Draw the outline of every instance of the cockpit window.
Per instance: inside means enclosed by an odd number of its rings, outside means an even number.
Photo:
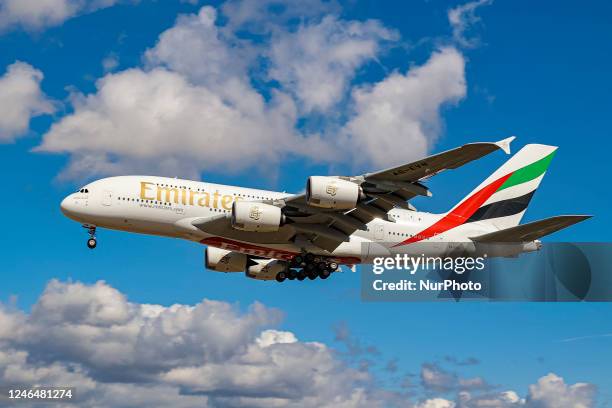
[[[89,193],[88,189],[84,188],[82,188],[76,192],[80,193]]]

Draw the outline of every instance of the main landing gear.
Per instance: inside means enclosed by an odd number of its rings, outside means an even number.
[[[339,267],[338,263],[326,259],[322,257],[315,256],[314,254],[307,253],[307,254],[295,256],[290,262],[289,269],[286,271],[279,272],[276,276],[276,280],[282,283],[285,279],[302,281],[307,278],[313,280],[317,278],[326,279],[330,277],[332,273],[336,271]]]
[[[89,237],[88,241],[87,239],[87,244],[88,248],[92,249],[96,248],[97,244],[97,241],[95,236],[96,228],[95,226],[87,225],[83,225],[84,228],[88,229]]]

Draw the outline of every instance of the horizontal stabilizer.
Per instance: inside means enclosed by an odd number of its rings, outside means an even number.
[[[561,215],[513,227],[471,238],[473,241],[480,242],[503,243],[530,242],[560,230],[587,219],[591,217],[590,215]]]

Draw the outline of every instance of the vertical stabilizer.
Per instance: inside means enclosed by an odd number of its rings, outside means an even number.
[[[501,229],[518,225],[524,214],[530,201],[544,176],[549,165],[558,147],[538,144],[529,144],[524,147],[482,183],[456,206],[449,212],[467,219],[463,222],[488,222]]]

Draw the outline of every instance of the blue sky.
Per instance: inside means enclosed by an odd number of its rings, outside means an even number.
[[[59,201],[84,182],[108,174],[136,171],[167,175],[201,174],[202,180],[298,192],[310,174],[349,174],[381,168],[380,158],[342,144],[342,133],[355,140],[372,129],[347,128],[347,123],[365,114],[350,96],[358,89],[375,101],[373,89],[392,75],[408,75],[410,70],[428,66],[434,53],[451,48],[465,64],[451,88],[465,81],[465,90],[442,89],[447,94],[435,101],[420,101],[430,95],[405,95],[405,104],[431,104],[434,114],[407,118],[426,127],[424,133],[380,135],[410,161],[421,153],[418,143],[427,141],[425,151],[436,152],[470,142],[497,140],[516,134],[515,150],[528,143],[554,144],[560,148],[527,213],[526,222],[557,214],[587,213],[595,218],[558,233],[550,239],[562,241],[608,241],[611,220],[608,181],[612,98],[610,3],[593,1],[589,6],[568,2],[481,2],[472,15],[463,15],[466,31],[453,34],[447,11],[464,3],[436,1],[394,2],[357,1],[333,5],[285,19],[268,16],[230,31],[232,20],[222,12],[221,3],[140,0],[94,10],[81,10],[50,24],[16,23],[0,11],[0,73],[19,60],[42,72],[39,96],[53,106],[53,114],[34,114],[26,128],[13,131],[0,147],[0,168],[4,175],[3,274],[0,301],[28,312],[51,279],[92,284],[102,279],[133,302],[164,305],[199,303],[204,297],[240,305],[242,311],[255,301],[282,310],[285,316],[277,328],[294,333],[301,341],[319,341],[336,350],[345,350],[351,341],[376,346],[380,354],[363,352],[343,357],[350,365],[367,358],[377,362],[369,369],[378,381],[395,390],[406,373],[417,384],[425,363],[435,363],[462,376],[480,376],[499,390],[514,390],[521,396],[527,395],[529,385],[550,372],[562,377],[568,385],[583,382],[597,385],[598,406],[608,406],[612,400],[611,304],[363,303],[358,297],[359,277],[348,271],[330,280],[278,285],[203,270],[203,248],[188,242],[99,230],[99,246],[94,252],[85,248],[86,231],[59,213]],[[268,116],[261,118],[263,131],[235,142],[254,155],[232,155],[227,143],[218,148],[203,128],[202,137],[211,148],[186,154],[160,149],[149,157],[117,150],[117,141],[97,147],[97,140],[114,138],[98,130],[79,135],[89,125],[83,113],[98,110],[107,122],[120,121],[99,96],[101,78],[119,77],[129,70],[141,72],[147,82],[156,68],[184,78],[186,91],[203,86],[217,94],[224,92],[198,76],[199,63],[176,68],[186,54],[165,55],[157,45],[162,32],[180,25],[179,13],[194,17],[205,4],[217,9],[216,26],[229,44],[234,63],[223,67],[230,72],[246,62],[249,91],[260,95],[270,111],[276,90],[287,94],[298,114],[290,127],[298,136],[270,130],[276,139],[262,141],[279,154],[276,160],[259,159],[258,137],[267,133]],[[273,77],[274,62],[266,53],[271,36],[281,41],[305,25],[318,23],[326,15],[334,15],[335,23],[377,20],[376,27],[359,26],[364,32],[362,40],[377,45],[336,74],[347,82],[337,98],[320,109],[308,110],[309,99],[293,78],[283,82],[283,76],[296,75],[282,64],[275,69],[283,72]],[[500,152],[452,172],[440,175],[428,182],[434,197],[413,201],[417,208],[434,212],[447,210],[507,158]],[[285,137],[306,138],[295,154],[278,146]],[[163,142],[175,130],[156,129],[150,144],[164,146]],[[479,364],[456,366],[444,357],[476,358]],[[327,159],[306,151],[319,140],[327,149]],[[87,166],[88,155],[106,156],[107,162]],[[351,340],[337,340],[339,327],[348,327]],[[143,130],[137,141],[148,140],[142,117],[134,129]],[[179,164],[156,164],[176,153]],[[384,370],[387,361],[397,359],[397,370]],[[419,388],[414,399],[425,398],[431,390]],[[445,74],[431,79],[436,86],[448,79]],[[455,389],[442,396],[453,401]],[[219,82],[233,74],[221,71]],[[157,59],[145,55],[153,49]]]

